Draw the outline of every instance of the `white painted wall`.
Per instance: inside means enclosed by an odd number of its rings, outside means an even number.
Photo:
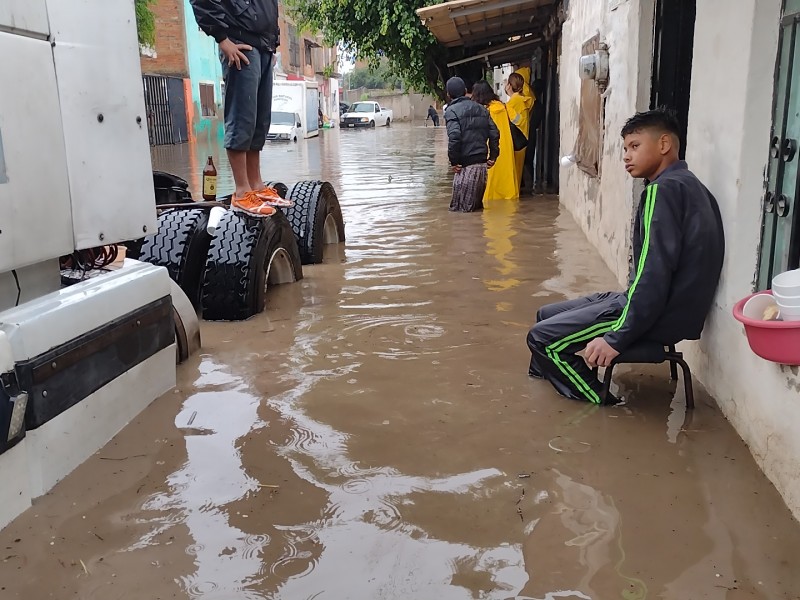
[[[619,133],[624,122],[638,110],[646,108],[649,100],[650,50],[640,53],[640,48],[649,48],[652,43],[653,0],[571,0],[568,17],[563,28],[560,73],[561,155],[571,154],[577,139],[581,81],[578,68],[582,45],[599,32],[601,41],[609,45],[610,83],[606,93],[605,128],[599,178],[591,178],[576,167],[560,170],[560,192],[562,200],[621,283],[627,280],[631,224],[642,187],[628,176],[622,165],[622,143]],[[643,18],[650,22],[650,28],[639,26]]]
[[[760,359],[751,352],[740,324],[730,316],[734,303],[752,291],[761,233],[761,203],[768,152],[781,0],[737,0],[735,11],[730,10],[730,0],[698,0],[687,152],[690,167],[716,196],[722,213],[727,241],[726,259],[717,296],[701,341],[683,344],[696,378],[702,381],[751,450],[758,464],[777,488],[796,517],[800,518],[800,373],[797,368],[781,367]],[[564,27],[561,69],[561,154],[570,154],[576,139],[580,84],[577,65],[582,43],[598,32],[610,48],[611,85],[606,105],[604,138],[600,179],[592,179],[574,167],[561,170],[561,198],[621,282],[627,277],[631,217],[641,189],[621,169],[621,144],[618,133],[628,115],[649,105],[653,10],[653,0],[571,0],[569,17]]]
[[[737,11],[730,11],[728,0],[702,0],[698,1],[687,154],[690,166],[717,197],[723,217],[727,241],[726,260],[717,298],[701,341],[686,345],[694,370],[750,448],[758,464],[775,485],[796,517],[800,518],[800,382],[796,368],[781,367],[758,358],[750,350],[740,324],[730,316],[734,303],[752,291],[761,233],[761,202],[768,153],[781,0],[737,0]]]

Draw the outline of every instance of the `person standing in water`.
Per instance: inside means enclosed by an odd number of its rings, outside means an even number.
[[[508,117],[513,125],[521,131],[527,140],[529,136],[529,123],[530,111],[533,104],[532,97],[524,95],[525,80],[517,71],[508,76],[506,87],[506,92],[509,96],[509,100],[506,106],[508,110]],[[527,148],[515,151],[514,157],[515,169],[515,180],[516,196],[519,197],[520,186]]]
[[[518,198],[519,194],[515,181],[516,180],[514,150],[511,134],[509,118],[505,106],[499,99],[488,82],[479,80],[473,87],[473,101],[486,107],[496,128],[499,132],[499,157],[493,167],[489,170],[486,188],[483,201],[502,200],[512,200]]]
[[[435,127],[439,127],[439,116],[436,110],[433,105],[429,105],[428,113],[426,119],[426,124],[428,119],[430,119]]]
[[[447,81],[446,89],[450,102],[445,113],[445,119],[448,137],[448,157],[455,174],[453,182],[453,193],[450,211],[471,212],[481,208],[487,177],[487,170],[492,168],[500,153],[499,142],[500,135],[486,108],[466,97],[466,87],[462,78],[454,77]]]

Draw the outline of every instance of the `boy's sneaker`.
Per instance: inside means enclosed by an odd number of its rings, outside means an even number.
[[[261,218],[272,216],[277,212],[276,208],[263,200],[257,193],[251,191],[246,193],[240,198],[233,196],[231,200],[231,209],[235,212]]]
[[[293,201],[282,198],[274,188],[268,187],[253,192],[261,199],[261,201],[271,206],[287,208],[294,205]]]

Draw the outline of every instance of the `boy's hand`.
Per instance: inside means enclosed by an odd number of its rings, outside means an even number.
[[[607,343],[602,336],[593,340],[589,343],[584,351],[584,358],[588,365],[592,368],[600,366],[604,367],[608,367],[611,363],[620,354],[616,350]]]
[[[241,70],[241,65],[242,61],[245,65],[249,65],[249,60],[245,54],[241,51],[248,51],[252,50],[252,46],[245,44],[236,44],[227,38],[219,43],[219,49],[224,54],[229,66],[236,66],[237,70]]]
[[[462,168],[462,166],[460,165],[453,165],[453,167],[452,168],[455,173],[457,173],[461,172]]]
[[[492,168],[495,164],[495,161],[493,160],[487,160],[487,164],[486,162],[488,168]]]

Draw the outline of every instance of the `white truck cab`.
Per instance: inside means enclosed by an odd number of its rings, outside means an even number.
[[[391,110],[381,107],[378,102],[370,101],[361,101],[353,104],[348,111],[342,116],[342,128],[368,127],[373,128],[377,126],[390,126],[393,119],[393,113]]]

